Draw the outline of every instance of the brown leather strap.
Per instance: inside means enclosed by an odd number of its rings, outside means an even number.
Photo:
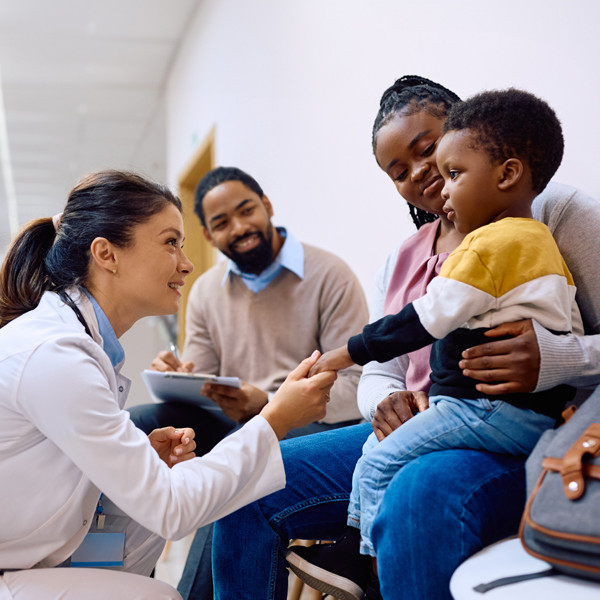
[[[542,467],[550,471],[560,473],[563,465],[563,459],[551,457],[548,457],[543,460]],[[596,479],[600,480],[600,465],[582,464],[582,470],[583,474],[586,479]]]
[[[561,417],[562,421],[561,425],[569,421],[572,416],[573,416],[577,409],[577,406],[573,405],[568,405],[562,412]]]
[[[585,491],[584,470],[583,457],[587,455],[594,457],[600,455],[600,423],[593,423],[586,430],[567,451],[564,456],[560,470],[563,482],[563,487],[565,495],[568,499],[574,500],[580,498]]]

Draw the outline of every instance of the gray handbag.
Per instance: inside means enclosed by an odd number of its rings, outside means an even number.
[[[581,406],[566,423],[557,429],[547,431],[541,438],[526,463],[528,498],[522,519],[519,533],[523,546],[528,553],[551,564],[556,571],[579,577],[600,580],[600,388],[598,388]]]

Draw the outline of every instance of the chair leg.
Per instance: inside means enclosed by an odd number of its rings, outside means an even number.
[[[322,600],[323,596],[323,593],[310,587],[292,573],[290,575],[290,584],[289,584],[287,600]]]
[[[309,593],[307,599],[308,600],[322,600],[323,596],[323,593],[319,591],[312,588],[307,588],[309,589]]]
[[[323,593],[310,587],[297,577],[294,573],[290,572],[290,576],[287,600],[322,600],[323,596]],[[316,543],[316,540],[292,540],[289,545],[297,545],[310,546]]]
[[[164,548],[162,554],[160,558],[164,561],[168,561],[171,545],[171,540],[166,540]]]
[[[290,574],[288,593],[287,600],[300,600],[304,588],[304,584],[295,574],[291,573]]]

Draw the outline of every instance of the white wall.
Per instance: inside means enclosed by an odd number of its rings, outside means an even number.
[[[136,322],[120,339],[126,358],[121,373],[132,380],[132,385],[127,400],[126,407],[152,402],[152,398],[146,388],[141,375],[142,370],[149,368],[152,361],[159,351],[168,349],[168,343],[157,324],[157,317],[147,317]],[[144,140],[145,144],[141,144],[137,152],[134,165],[125,165],[125,168],[131,168],[157,181],[164,181],[166,176],[165,165],[157,160],[155,149],[165,145],[166,141],[164,116],[164,106],[159,106],[156,112],[158,117],[153,120]]]
[[[483,89],[513,86],[527,89],[547,99],[563,122],[566,144],[565,158],[556,179],[574,184],[600,199],[600,178],[598,174],[600,127],[598,118],[600,39],[600,3],[596,0],[430,0],[426,2],[389,0],[203,0],[170,76],[167,98],[168,182],[175,186],[179,174],[210,128],[215,124],[217,164],[239,166],[256,177],[275,206],[275,223],[287,225],[298,238],[335,251],[354,268],[369,295],[374,274],[388,252],[414,230],[404,203],[372,157],[370,145],[371,127],[382,91],[402,74],[417,73],[441,82],[465,97]]]

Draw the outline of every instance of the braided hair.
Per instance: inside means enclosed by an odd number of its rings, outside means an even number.
[[[375,154],[377,139],[377,135],[381,128],[388,124],[391,120],[401,112],[406,116],[412,115],[424,110],[436,117],[444,118],[453,104],[460,101],[459,97],[452,91],[433,81],[417,75],[405,75],[395,81],[393,85],[386,89],[381,97],[379,109],[373,125],[372,138],[372,147]],[[409,204],[410,214],[417,228],[438,218],[437,216],[415,207]]]

